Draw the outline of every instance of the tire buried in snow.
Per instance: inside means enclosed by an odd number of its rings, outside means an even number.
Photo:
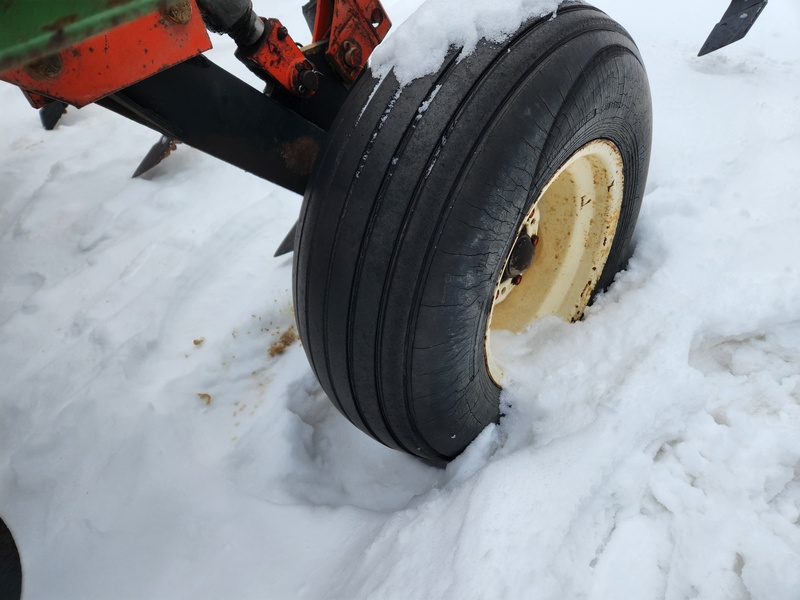
[[[498,421],[501,369],[491,363],[488,341],[492,326],[521,330],[540,315],[555,314],[567,320],[578,319],[596,293],[606,288],[626,262],[646,180],[651,141],[651,105],[647,79],[638,50],[625,30],[602,12],[585,4],[562,5],[556,18],[532,20],[504,43],[481,42],[473,53],[460,61],[455,49],[438,72],[400,88],[392,73],[379,82],[367,72],[357,83],[334,124],[305,197],[295,244],[294,299],[300,336],[313,369],[326,394],[348,420],[380,442],[441,466],[461,453],[486,425]]]

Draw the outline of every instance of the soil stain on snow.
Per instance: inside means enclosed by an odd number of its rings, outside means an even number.
[[[284,354],[295,342],[300,339],[294,326],[291,326],[281,334],[278,340],[271,345],[268,351],[268,355],[272,358]]]

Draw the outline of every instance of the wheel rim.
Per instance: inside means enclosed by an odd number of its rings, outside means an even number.
[[[594,140],[575,152],[555,173],[529,207],[495,286],[492,306],[487,325],[485,341],[488,369],[498,386],[504,372],[491,353],[490,334],[492,330],[504,329],[517,333],[539,318],[553,315],[572,322],[581,318],[589,302],[602,273],[612,246],[620,215],[624,190],[623,161],[617,145],[607,140]],[[528,262],[527,246],[530,242],[534,249],[532,261]]]

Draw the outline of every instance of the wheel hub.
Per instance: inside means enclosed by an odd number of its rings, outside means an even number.
[[[495,297],[494,304],[496,305],[504,301],[515,287],[521,284],[523,275],[533,264],[535,256],[535,250],[539,243],[539,212],[534,204],[529,211],[528,215],[523,223],[518,237],[507,260],[506,266],[500,281],[495,291]]]
[[[522,275],[531,265],[534,259],[535,245],[534,238],[522,233],[515,244],[508,261],[504,279],[514,279]]]
[[[503,372],[492,360],[489,346],[490,330],[495,328],[519,332],[539,318],[552,314],[570,322],[580,319],[594,292],[612,245],[620,215],[624,186],[622,155],[611,141],[598,139],[579,149],[555,172],[531,205],[519,229],[496,286],[486,334],[487,361],[492,378],[499,384]],[[539,247],[539,237],[546,242]]]

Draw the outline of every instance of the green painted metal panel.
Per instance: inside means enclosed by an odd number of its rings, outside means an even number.
[[[178,0],[0,0],[0,72],[42,57],[151,12],[157,8],[174,4]]]

